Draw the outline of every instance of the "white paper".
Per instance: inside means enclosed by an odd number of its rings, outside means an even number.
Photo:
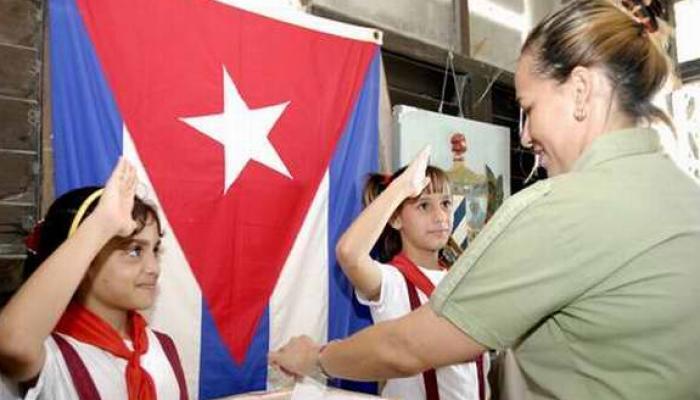
[[[306,377],[302,381],[297,383],[292,391],[291,400],[322,400],[325,398],[326,386],[310,378]]]

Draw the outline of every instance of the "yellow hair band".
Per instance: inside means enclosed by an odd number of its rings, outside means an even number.
[[[67,237],[71,237],[76,231],[87,210],[90,206],[104,191],[103,188],[95,191],[83,201],[76,214],[74,217],[70,228]]]

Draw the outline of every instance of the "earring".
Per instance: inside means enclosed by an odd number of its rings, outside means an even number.
[[[586,113],[583,106],[581,99],[583,93],[579,90],[576,95],[576,101],[575,99],[576,108],[574,113],[574,117],[576,121],[581,122],[586,118]]]

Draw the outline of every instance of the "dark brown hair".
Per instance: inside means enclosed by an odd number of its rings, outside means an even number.
[[[47,258],[67,239],[70,227],[80,207],[87,198],[102,187],[93,186],[76,189],[63,194],[54,201],[47,212],[44,220],[37,225],[31,235],[33,240],[32,248],[28,248],[27,257],[24,264],[23,277],[25,281],[43,261]],[[158,232],[162,237],[162,226],[157,211],[154,206],[145,202],[136,196],[132,212],[132,218],[137,222],[137,229],[129,236],[132,237],[142,231],[151,217],[157,225]],[[80,222],[84,221],[87,216],[92,213],[100,200],[91,203]]]
[[[604,68],[611,83],[620,109],[635,121],[661,121],[674,128],[670,118],[660,109],[652,104],[653,97],[661,88],[668,78],[671,70],[669,59],[650,33],[646,31],[643,24],[619,7],[607,0],[573,0],[560,10],[544,19],[529,34],[522,48],[522,54],[528,53],[534,56],[536,69],[540,75],[564,83],[576,66]]]

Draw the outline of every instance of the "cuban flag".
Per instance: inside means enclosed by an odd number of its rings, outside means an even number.
[[[143,185],[138,191],[161,208],[165,231],[159,298],[150,314],[151,324],[174,337],[185,368],[191,397],[207,399],[270,388],[267,353],[295,335],[306,334],[321,342],[347,335],[371,323],[366,312],[354,302],[351,289],[335,262],[334,242],[359,212],[362,186],[367,173],[378,169],[378,125],[380,58],[378,32],[325,20],[286,7],[255,0],[50,0],[51,105],[56,195],[82,185],[103,184],[121,153],[137,165]]]

